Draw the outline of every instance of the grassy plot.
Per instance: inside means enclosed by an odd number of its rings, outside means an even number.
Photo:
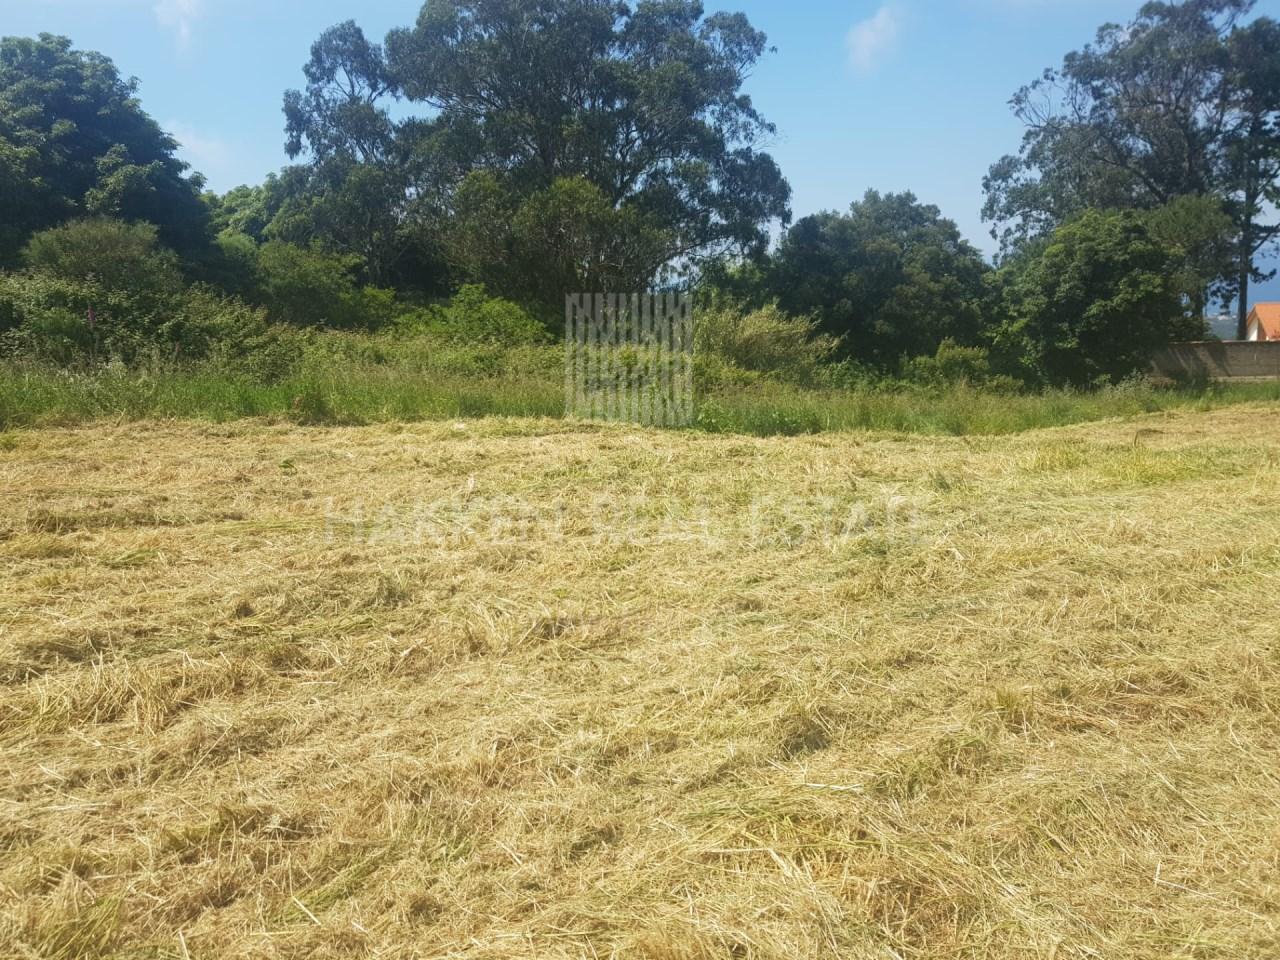
[[[0,953],[40,957],[509,957],[776,958],[1273,957],[1280,949],[1280,509],[1274,496],[1280,445],[1274,403],[976,439],[839,434],[766,439],[508,419],[332,429],[257,422],[114,424],[0,434]]]
[[[99,420],[131,421],[178,417],[224,422],[248,417],[268,417],[309,425],[348,425],[490,416],[559,418],[565,410],[561,355],[557,348],[530,348],[510,359],[497,352],[481,366],[464,349],[444,357],[401,357],[377,363],[312,360],[306,370],[268,382],[209,369],[159,368],[150,372],[110,367],[89,374],[31,365],[0,365],[0,428],[71,425]],[[699,387],[695,427],[702,431],[770,436],[789,436],[828,431],[872,430],[944,435],[991,435],[1176,409],[1211,409],[1241,403],[1280,399],[1280,383],[1248,383],[1191,387],[1157,386],[1140,382],[1094,391],[1051,390],[1021,393],[1003,393],[965,385],[863,384],[846,389],[809,389],[763,380],[748,384],[710,384]]]
[[[1009,394],[959,384],[947,386],[900,383],[846,390],[808,390],[767,383],[748,388],[705,392],[699,407],[697,426],[703,430],[764,436],[790,436],[828,431],[881,431],[954,436],[994,436],[1036,429],[1181,409],[1208,410],[1242,403],[1280,400],[1280,383],[1264,382],[1187,387],[1161,386],[1137,382],[1093,391],[1048,390]]]
[[[264,382],[207,371],[170,370],[144,376],[125,370],[83,374],[33,367],[0,372],[0,425],[12,427],[79,423],[100,419],[136,420],[173,417],[206,419],[216,422],[252,417],[276,417],[303,424],[343,424],[490,416],[555,416],[564,412],[564,384],[550,379],[501,379],[452,375],[438,377],[373,366],[287,377],[277,382]]]

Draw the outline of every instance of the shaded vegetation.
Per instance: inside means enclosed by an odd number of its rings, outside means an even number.
[[[180,365],[163,356],[132,365],[72,368],[12,361],[0,365],[0,428],[76,423],[101,419],[189,418],[219,420],[261,416],[308,424],[346,424],[502,416],[562,417],[565,412],[562,347],[553,345],[462,342],[432,333],[377,336],[267,329],[238,351],[220,347],[199,364]],[[766,372],[739,364],[730,354],[699,353],[694,369],[698,399],[694,430],[769,435],[793,435],[828,431],[867,430],[930,434],[989,435],[1175,409],[1202,409],[1280,397],[1280,384],[1162,387],[1138,380],[1102,389],[1022,389],[1017,383],[987,376],[984,356],[945,346],[936,360],[913,367],[913,379],[879,379],[845,366],[798,367],[789,353],[782,368]]]

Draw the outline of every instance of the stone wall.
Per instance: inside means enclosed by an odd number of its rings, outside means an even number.
[[[1252,379],[1261,380],[1280,379],[1280,341],[1254,342],[1233,341],[1229,342],[1205,341],[1172,344],[1160,352],[1152,362],[1152,376],[1163,379]]]

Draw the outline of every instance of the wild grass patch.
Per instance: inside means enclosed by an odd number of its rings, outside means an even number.
[[[370,346],[353,335],[331,334],[286,373],[268,380],[216,365],[131,367],[111,365],[91,370],[59,369],[15,361],[0,365],[0,432],[0,453],[17,450],[21,442],[13,429],[89,422],[179,418],[224,422],[247,418],[268,418],[306,425],[349,425],[495,417],[564,417],[563,351],[553,346],[500,347],[385,338]],[[1054,390],[1019,392],[958,383],[922,383],[863,380],[835,388],[809,378],[805,386],[776,378],[699,378],[694,428],[704,432],[764,436],[798,436],[820,432],[871,431],[950,436],[995,436],[1071,424],[1184,409],[1206,410],[1232,404],[1280,399],[1280,385],[1272,383],[1184,386],[1158,386],[1140,382],[1090,391]]]

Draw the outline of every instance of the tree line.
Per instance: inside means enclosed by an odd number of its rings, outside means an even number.
[[[0,330],[28,332],[38,317],[76,352],[77,308],[96,298],[120,329],[181,339],[226,304],[261,306],[278,323],[366,328],[478,285],[554,330],[566,293],[688,284],[717,306],[772,307],[810,322],[849,361],[891,373],[951,345],[985,350],[994,364],[1029,382],[1086,384],[1125,377],[1167,340],[1201,336],[1209,304],[1235,302],[1243,325],[1248,294],[1280,232],[1280,23],[1254,14],[1252,0],[1192,0],[1145,3],[1128,25],[1103,25],[1096,40],[1014,94],[1010,105],[1027,129],[1018,153],[998,159],[985,179],[985,216],[1001,246],[991,265],[942,212],[911,195],[868,192],[847,209],[791,220],[789,184],[765,146],[775,130],[743,89],[754,65],[768,53],[767,39],[743,14],[707,13],[697,0],[619,4],[610,0],[428,0],[415,21],[375,43],[351,20],[326,30],[312,46],[300,88],[283,94],[284,131],[291,164],[257,184],[214,195],[176,156],[178,144],[143,111],[134,80],[122,78],[108,58],[51,35],[0,40]],[[178,309],[181,290],[204,297],[202,309]]]

